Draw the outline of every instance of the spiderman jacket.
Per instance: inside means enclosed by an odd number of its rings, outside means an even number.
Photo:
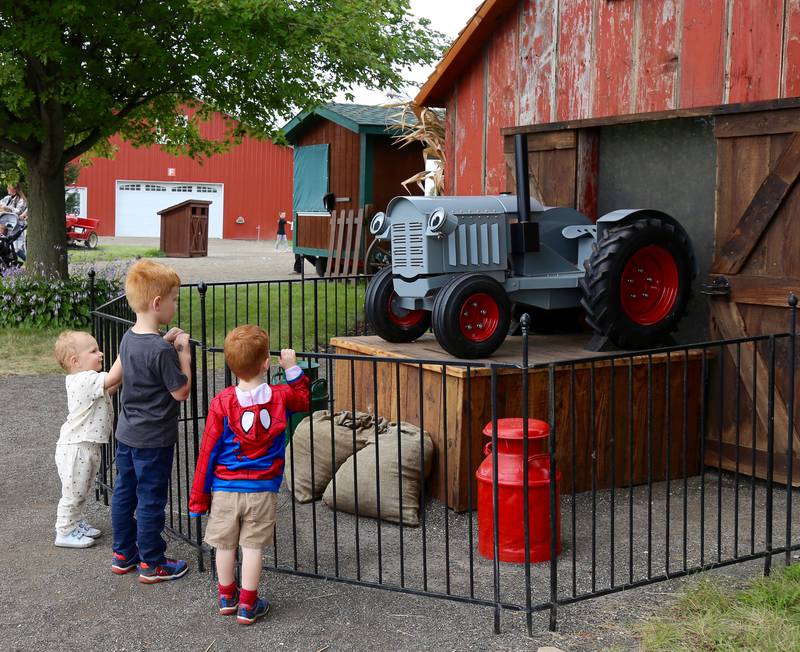
[[[232,385],[221,392],[211,401],[189,501],[190,515],[195,516],[208,512],[212,491],[247,493],[270,491],[277,492],[283,479],[286,426],[290,413],[309,411],[309,380],[298,366],[286,370],[287,385],[270,385],[265,383],[252,390],[242,390]]]

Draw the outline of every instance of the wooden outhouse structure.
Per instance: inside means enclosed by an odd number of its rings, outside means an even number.
[[[787,296],[800,291],[800,222],[795,218],[800,207],[800,3],[793,0],[485,0],[416,97],[418,104],[446,108],[446,148],[445,181],[448,194],[488,194],[514,190],[513,134],[527,133],[532,193],[548,205],[573,206],[594,217],[616,208],[642,206],[663,210],[679,219],[692,236],[700,266],[695,297],[677,338],[683,342],[784,332],[788,326]],[[752,397],[769,383],[765,350],[749,347],[737,362],[732,351],[720,351],[721,363],[738,369],[738,379],[754,404],[756,475],[765,476],[768,403]],[[777,479],[791,439],[799,452],[798,415],[787,433],[787,374],[792,364],[787,351],[779,350],[775,407]],[[718,441],[707,441],[707,461],[734,469],[738,439],[733,427],[726,427]],[[724,290],[715,297],[701,295],[702,285],[713,280]]]
[[[401,148],[392,137],[401,134],[396,129],[398,108],[339,103],[331,103],[313,110],[300,113],[284,127],[285,136],[294,149],[293,198],[295,252],[308,257],[327,257],[329,249],[329,224],[330,210],[343,211],[356,210],[369,206],[375,211],[384,210],[393,196],[409,194],[400,183],[425,169],[421,144],[414,143]],[[418,188],[409,186],[411,193],[419,194]],[[327,195],[329,199],[327,207],[322,199]],[[365,227],[361,233],[368,234]]]

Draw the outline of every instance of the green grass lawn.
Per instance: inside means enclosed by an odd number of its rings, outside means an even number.
[[[60,329],[0,328],[0,350],[5,351],[6,355],[0,356],[0,375],[55,373],[62,371],[56,362],[53,353],[53,346]]]
[[[270,333],[272,350],[291,347],[299,351],[313,351],[317,346],[322,347],[334,335],[364,330],[364,295],[367,283],[346,281],[322,282],[307,281],[303,283],[273,283],[254,283],[236,286],[212,286],[208,288],[206,299],[208,346],[221,348],[226,333],[237,325],[256,322]],[[58,373],[60,369],[53,357],[52,347],[60,329],[0,328],[0,347],[10,354],[0,359],[0,375],[17,374]],[[195,287],[181,289],[179,310],[174,323],[190,333],[194,339],[202,340],[199,293]]]
[[[364,295],[367,283],[346,281],[306,283],[271,283],[254,283],[236,286],[210,286],[206,293],[207,331],[206,338],[209,346],[221,347],[226,333],[237,325],[248,323],[258,323],[270,333],[272,350],[290,347],[299,350],[313,350],[316,344],[323,345],[334,335],[364,329]],[[180,298],[180,307],[175,323],[197,339],[202,340],[199,292],[194,288],[182,288]],[[314,332],[319,335],[315,341]],[[305,342],[302,336],[305,329]]]
[[[139,246],[123,245],[98,245],[97,249],[91,250],[81,246],[75,247],[70,247],[68,254],[70,263],[79,263],[99,261],[128,260],[138,257],[163,257],[163,253],[157,248]]]
[[[800,649],[800,565],[794,565],[767,578],[759,579],[739,591],[724,587],[717,581],[704,579],[696,586],[687,590],[671,613],[648,623],[643,630],[642,649],[648,652],[669,652],[701,650],[711,652],[786,652]]]

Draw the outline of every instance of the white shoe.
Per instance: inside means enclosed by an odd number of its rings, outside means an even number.
[[[93,527],[86,520],[82,520],[77,523],[76,527],[82,531],[84,535],[89,537],[95,539],[101,536],[102,532],[98,529]]]
[[[72,530],[65,534],[57,532],[54,544],[55,546],[69,548],[87,548],[92,546],[95,544],[95,540],[85,534],[77,525]]]

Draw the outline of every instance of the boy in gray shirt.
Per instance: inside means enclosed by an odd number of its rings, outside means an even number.
[[[155,583],[181,578],[189,570],[186,561],[165,558],[166,543],[161,535],[165,522],[165,510],[178,431],[179,403],[188,397],[190,390],[191,354],[188,334],[174,327],[163,338],[159,333],[160,326],[169,324],[176,312],[180,281],[176,272],[167,266],[145,259],[137,262],[129,270],[125,285],[126,298],[137,317],[135,324],[122,338],[119,352],[123,373],[123,387],[116,433],[117,445],[116,458],[117,472],[112,501],[113,551],[112,572],[125,575],[138,567],[140,583]]]

